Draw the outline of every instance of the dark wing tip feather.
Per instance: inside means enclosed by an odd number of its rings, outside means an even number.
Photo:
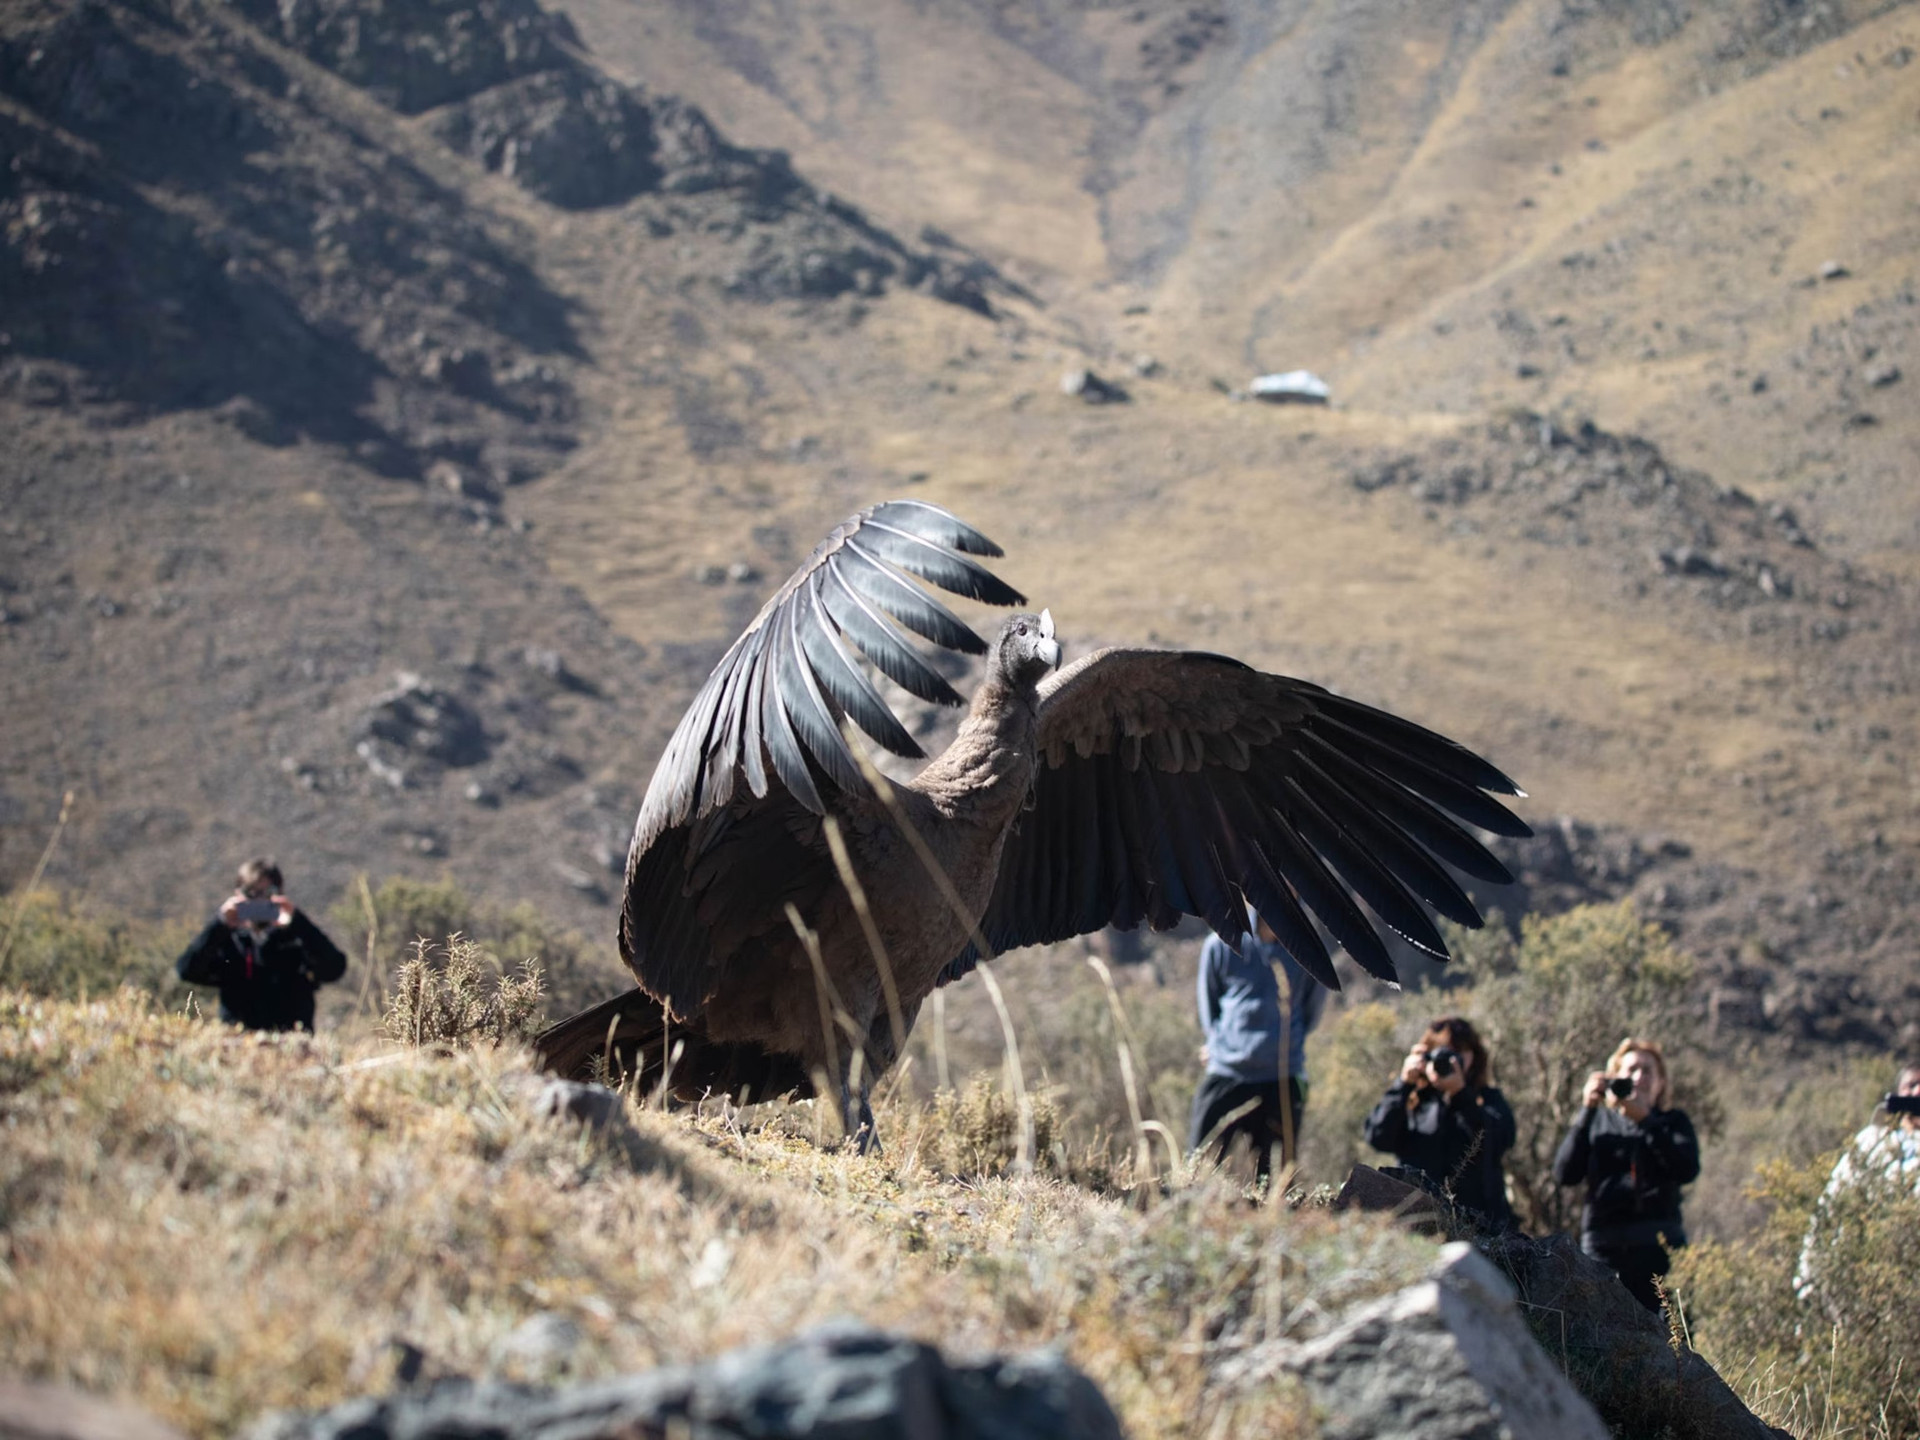
[[[1481,832],[1526,836],[1529,828],[1493,797],[1525,794],[1512,780],[1468,749],[1431,730],[1302,681],[1260,672],[1230,657],[1191,652],[1115,650],[1087,657],[1042,686],[1042,747],[1050,757],[1034,792],[1039,813],[1027,816],[1004,852],[986,933],[1008,947],[1054,939],[1104,923],[1169,925],[1183,914],[1200,915],[1230,944],[1242,929],[1241,901],[1251,902],[1314,979],[1338,988],[1330,954],[1335,944],[1382,983],[1397,986],[1391,935],[1438,959],[1448,955],[1434,912],[1471,925],[1480,913],[1449,869],[1496,882],[1509,877]],[[1056,805],[1078,812],[1079,825],[1051,812]],[[1059,851],[1085,857],[1062,865]],[[1086,838],[1095,823],[1110,835]]]
[[[847,542],[835,567],[836,576],[913,631],[943,647],[973,655],[986,654],[990,646],[925,590],[908,579],[883,558],[863,548],[856,540]]]
[[[1470,787],[1495,794],[1524,798],[1525,793],[1513,780],[1470,749],[1438,733],[1386,711],[1328,692],[1322,692],[1315,697],[1321,708],[1346,725],[1376,741]]]

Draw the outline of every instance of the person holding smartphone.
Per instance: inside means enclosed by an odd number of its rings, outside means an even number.
[[[1883,1096],[1875,1116],[1839,1156],[1811,1216],[1794,1277],[1795,1292],[1803,1299],[1817,1299],[1821,1254],[1824,1245],[1833,1243],[1846,1222],[1835,1215],[1849,1192],[1864,1189],[1876,1200],[1908,1193],[1920,1198],[1920,1062],[1906,1064],[1896,1073],[1894,1088]]]
[[[271,859],[255,858],[239,866],[235,892],[222,903],[217,914],[176,961],[176,971],[183,982],[218,987],[221,1019],[247,1029],[264,1031],[313,1030],[316,987],[342,978],[347,957],[284,893],[283,873]]]
[[[1373,1148],[1393,1154],[1459,1207],[1475,1211],[1493,1231],[1510,1231],[1517,1225],[1506,1192],[1503,1160],[1516,1138],[1516,1120],[1502,1092],[1491,1084],[1491,1056],[1473,1024],[1461,1015],[1436,1018],[1402,1062],[1399,1073],[1365,1123],[1364,1137]]]
[[[1586,1184],[1588,1193],[1582,1213],[1582,1249],[1611,1267],[1638,1301],[1657,1314],[1662,1306],[1656,1278],[1668,1273],[1671,1251],[1688,1243],[1681,1211],[1682,1187],[1700,1175],[1697,1137],[1686,1113],[1670,1106],[1670,1083],[1663,1050],[1653,1041],[1628,1036],[1615,1050],[1604,1068],[1590,1073],[1583,1094],[1583,1107],[1559,1147],[1554,1164],[1554,1179],[1563,1186]]]

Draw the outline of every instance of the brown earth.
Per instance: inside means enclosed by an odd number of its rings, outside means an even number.
[[[31,872],[68,788],[77,798],[50,875],[107,903],[172,914],[206,907],[240,854],[276,850],[306,895],[335,893],[354,870],[442,872],[610,937],[622,838],[663,738],[711,660],[821,532],[855,506],[901,492],[948,504],[1008,547],[1001,569],[1081,646],[1123,639],[1219,649],[1383,703],[1469,741],[1522,781],[1545,834],[1524,856],[1541,903],[1633,892],[1704,954],[1726,1021],[1794,1036],[1915,1044],[1920,775],[1915,769],[1920,204],[1920,10],[1856,4],[1515,3],[1440,7],[1011,3],[569,3],[562,18],[507,0],[309,7],[148,2],[14,5],[0,15],[0,327],[1,883]],[[1299,365],[1331,382],[1332,408],[1278,408],[1237,399],[1252,374]],[[1063,396],[1061,372],[1086,366],[1126,389],[1124,404]]]

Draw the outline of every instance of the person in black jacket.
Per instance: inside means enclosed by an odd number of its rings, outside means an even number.
[[[1655,1042],[1631,1037],[1622,1041],[1603,1070],[1589,1074],[1583,1108],[1560,1145],[1554,1164],[1555,1180],[1562,1185],[1586,1184],[1589,1192],[1582,1213],[1582,1249],[1612,1267],[1631,1293],[1648,1309],[1659,1312],[1662,1301],[1654,1278],[1668,1273],[1671,1251],[1687,1244],[1681,1211],[1681,1188],[1700,1173],[1698,1142],[1686,1113],[1669,1107],[1670,1085],[1663,1052]]]
[[[186,983],[218,986],[221,1019],[254,1031],[313,1030],[316,987],[340,979],[346,968],[346,955],[284,894],[282,873],[272,860],[254,858],[239,867],[236,891],[176,961],[176,973]]]
[[[1502,1161],[1517,1136],[1511,1108],[1499,1090],[1489,1085],[1491,1063],[1487,1048],[1470,1022],[1461,1016],[1449,1016],[1434,1020],[1402,1063],[1401,1072],[1366,1121],[1364,1135],[1371,1147],[1389,1152],[1420,1172],[1456,1205],[1476,1212],[1496,1232],[1516,1228],[1507,1196]]]

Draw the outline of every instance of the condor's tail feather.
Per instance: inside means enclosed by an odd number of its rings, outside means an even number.
[[[636,988],[560,1022],[540,1034],[533,1043],[541,1069],[574,1080],[601,1080],[618,1085],[632,1084],[642,1094],[661,1088],[663,1075],[669,1094],[684,1101],[720,1094],[757,1101],[789,1094],[813,1095],[813,1083],[795,1058],[771,1054],[755,1044],[711,1041],[698,1026],[670,1023],[659,1001]]]

